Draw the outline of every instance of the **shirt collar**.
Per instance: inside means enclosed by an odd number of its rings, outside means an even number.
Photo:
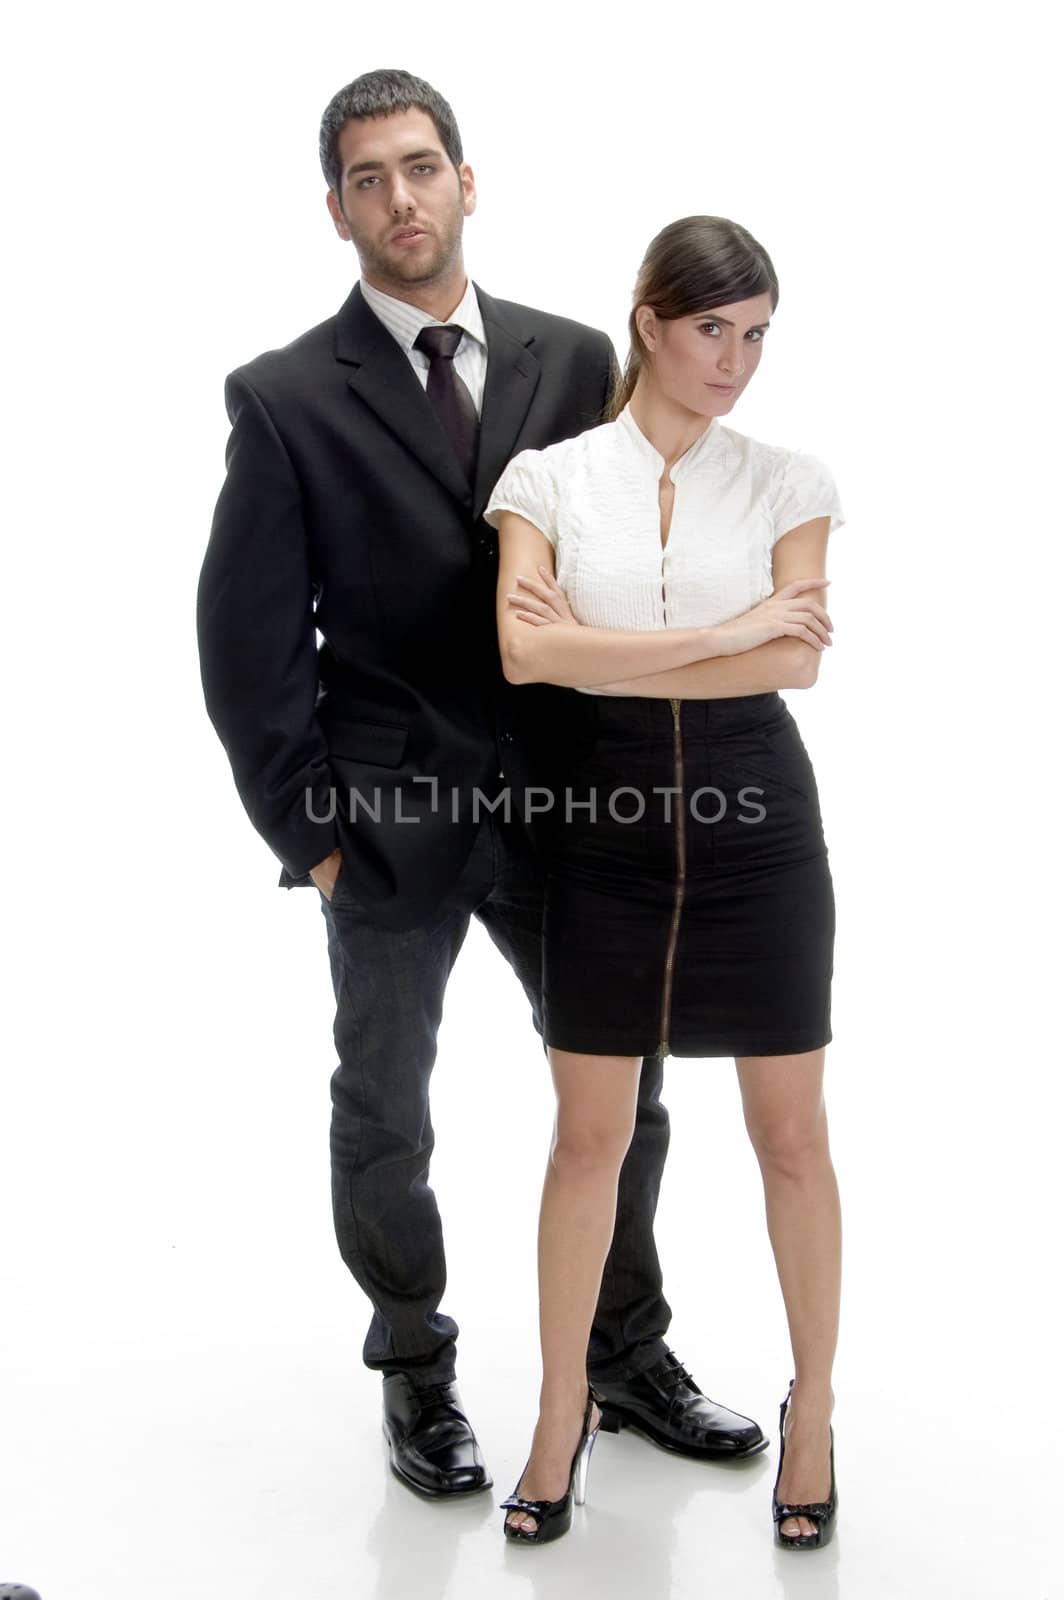
[[[725,460],[730,453],[726,433],[718,418],[713,417],[705,430],[673,465],[669,475],[672,482],[677,483],[701,462],[720,457]],[[616,419],[625,434],[654,469],[658,479],[663,475],[665,468],[664,458],[641,430],[632,415],[629,402]]]
[[[370,285],[363,279],[360,283],[361,292],[367,303],[409,356],[419,332],[426,326],[458,325],[465,333],[486,347],[486,337],[479,303],[472,280],[468,279],[462,299],[445,323],[417,307],[389,295]]]

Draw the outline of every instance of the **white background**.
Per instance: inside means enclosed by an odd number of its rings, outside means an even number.
[[[577,1595],[593,1583],[616,1596],[964,1596],[1040,1600],[1063,1593],[1049,1519],[1057,1507],[1054,1177],[1059,1163],[1059,278],[1049,108],[1057,91],[1041,5],[580,7],[218,4],[208,8],[58,7],[10,34],[5,93],[6,807],[0,1458],[0,1578],[35,1582],[47,1600],[153,1597]],[[224,464],[224,373],[335,312],[358,267],[329,224],[315,146],[320,112],[339,85],[375,66],[403,66],[434,81],[455,107],[481,198],[465,234],[470,273],[491,292],[604,326],[622,349],[630,291],[645,243],[671,218],[706,211],[741,220],[772,252],[783,293],[758,378],[730,421],[745,433],[813,450],[833,466],[848,516],[828,555],[836,642],[814,691],[789,697],[817,770],[840,912],[828,1100],[847,1231],[843,1329],[836,1375],[840,1534],[820,1557],[773,1555],[768,1510],[775,1451],[738,1474],[673,1459],[630,1436],[600,1441],[586,1514],[552,1552],[505,1551],[490,1495],[456,1508],[418,1503],[386,1476],[378,1435],[378,1385],[359,1363],[367,1306],[334,1251],[327,1160],[332,998],[317,896],[276,889],[277,863],[246,821],[201,701],[193,624],[194,588]],[[434,1179],[448,1230],[451,1310],[462,1324],[460,1381],[501,1495],[520,1474],[536,1403],[534,1226],[552,1099],[516,982],[475,927],[450,987],[436,1079]],[[709,1393],[773,1426],[790,1371],[786,1332],[730,1063],[672,1063],[674,1138],[658,1222],[676,1346]]]

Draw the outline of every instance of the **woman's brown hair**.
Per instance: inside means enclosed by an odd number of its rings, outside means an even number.
[[[779,299],[778,281],[769,255],[745,228],[729,219],[711,216],[693,216],[677,220],[661,230],[648,247],[637,277],[629,323],[630,348],[623,372],[618,377],[608,415],[614,420],[630,401],[647,355],[636,325],[636,310],[648,305],[660,319],[670,321],[769,292],[774,311]]]

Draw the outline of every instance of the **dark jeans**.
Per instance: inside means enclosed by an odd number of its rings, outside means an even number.
[[[524,986],[540,1031],[542,889],[539,867],[519,829],[485,816],[462,876],[432,923],[403,933],[378,927],[346,889],[342,869],[332,904],[322,899],[337,1008],[334,1033],[339,1062],[332,1079],[331,1155],[335,1230],[343,1259],[374,1306],[363,1354],[367,1366],[382,1371],[404,1370],[420,1385],[452,1380],[458,1324],[438,1310],[446,1279],[441,1220],[428,1178],[433,1142],[428,1090],[446,984],[468,929],[470,914],[477,916]],[[603,1381],[633,1374],[659,1360],[671,1313],[664,1297],[652,1227],[669,1139],[668,1115],[659,1098],[663,1064],[657,1057],[644,1059],[635,1134],[620,1175],[617,1220],[589,1345],[588,1374]]]

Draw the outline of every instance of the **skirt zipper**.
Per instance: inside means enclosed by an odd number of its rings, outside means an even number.
[[[674,768],[674,788],[679,791],[679,806],[675,829],[676,845],[676,875],[672,915],[664,968],[663,992],[660,1025],[660,1043],[658,1053],[663,1059],[669,1052],[669,1034],[675,957],[684,896],[686,872],[685,821],[683,786],[684,771],[680,709],[682,701],[672,697]]]

